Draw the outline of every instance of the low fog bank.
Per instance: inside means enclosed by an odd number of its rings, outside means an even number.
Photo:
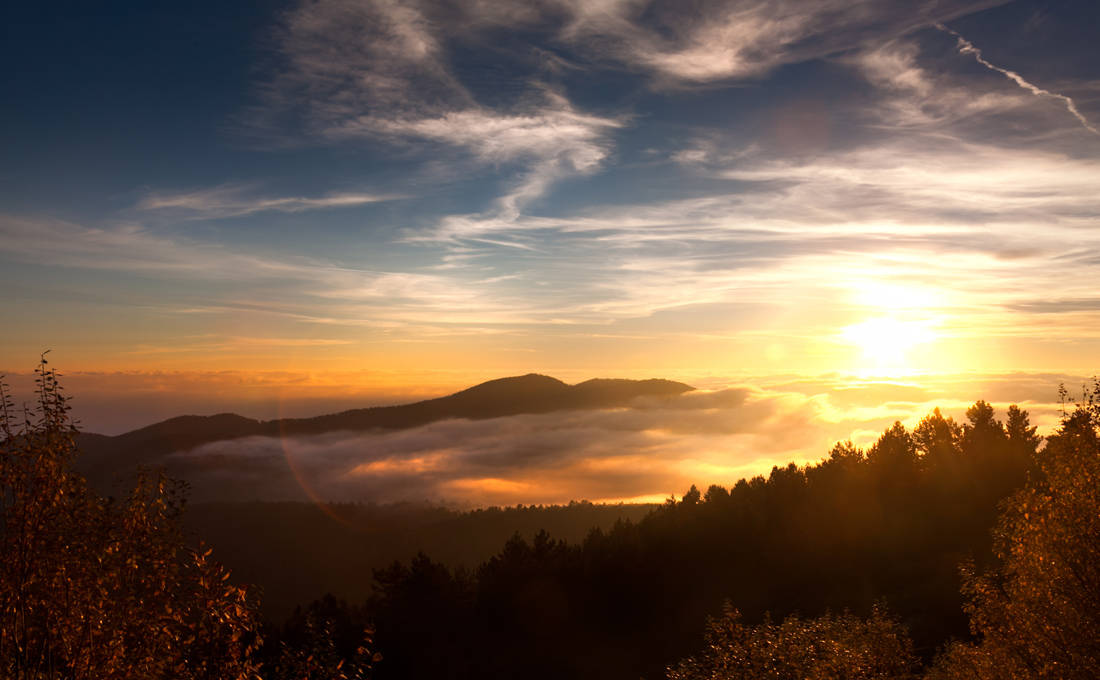
[[[684,492],[690,485],[731,484],[744,477],[767,473],[773,465],[819,461],[836,441],[849,439],[866,446],[897,419],[910,426],[937,406],[957,420],[975,399],[991,401],[1001,413],[1012,402],[1030,411],[1041,431],[1058,420],[1057,384],[1073,377],[1020,374],[1016,375],[938,377],[903,382],[855,381],[845,377],[781,378],[722,389],[700,390],[669,399],[635,401],[630,408],[521,415],[483,420],[448,420],[406,430],[383,432],[338,432],[287,438],[251,437],[208,444],[164,458],[170,473],[190,481],[194,500],[430,502],[462,507],[540,503],[566,503],[572,500],[610,501],[655,501]]]

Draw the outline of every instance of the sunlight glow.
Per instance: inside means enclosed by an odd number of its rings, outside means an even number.
[[[900,369],[906,367],[908,352],[917,346],[934,341],[936,337],[928,322],[918,321],[905,321],[890,317],[879,317],[870,319],[844,328],[841,334],[844,340],[860,348],[864,359],[875,364],[867,368],[884,369]]]
[[[941,303],[939,291],[923,286],[889,284],[876,281],[872,284],[861,283],[855,292],[854,298],[858,303],[881,310],[896,309],[927,309]]]

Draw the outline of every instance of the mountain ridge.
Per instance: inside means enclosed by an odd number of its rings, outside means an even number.
[[[571,385],[550,376],[531,373],[487,381],[446,396],[404,404],[368,407],[304,418],[286,418],[264,421],[229,413],[209,415],[181,415],[115,436],[81,433],[76,436],[81,453],[76,462],[79,469],[98,485],[122,471],[129,471],[140,465],[156,464],[158,459],[171,453],[190,450],[204,444],[253,436],[281,437],[319,434],[337,431],[387,431],[409,429],[442,420],[458,418],[474,420],[569,410],[616,408],[626,406],[637,398],[671,398],[695,389],[689,385],[664,379],[635,380],[598,378]]]

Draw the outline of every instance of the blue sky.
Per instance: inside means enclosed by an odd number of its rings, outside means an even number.
[[[74,371],[145,373],[390,371],[370,381],[440,386],[534,369],[569,376],[852,372],[903,375],[928,371],[1095,370],[1099,317],[1100,62],[1094,42],[1100,11],[1094,2],[649,2],[629,0],[517,2],[321,2],[24,4],[7,9],[0,46],[5,104],[0,111],[0,281],[6,289],[0,368],[18,372],[48,346]]]

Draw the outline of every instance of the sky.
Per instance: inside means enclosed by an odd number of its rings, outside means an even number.
[[[1,33],[0,282],[0,370],[19,388],[45,348],[65,374],[87,428],[114,433],[182,412],[236,411],[259,417],[299,415],[438,395],[491,378],[537,371],[573,382],[593,377],[665,377],[704,388],[765,390],[815,376],[808,399],[882,379],[936,393],[948,375],[961,400],[981,398],[980,386],[1046,376],[1041,389],[1001,395],[1007,400],[1054,399],[1058,380],[1094,374],[1100,347],[1100,60],[1094,43],[1100,8],[1095,2],[647,1],[640,0],[199,2],[185,3],[23,3],[6,9]]]

